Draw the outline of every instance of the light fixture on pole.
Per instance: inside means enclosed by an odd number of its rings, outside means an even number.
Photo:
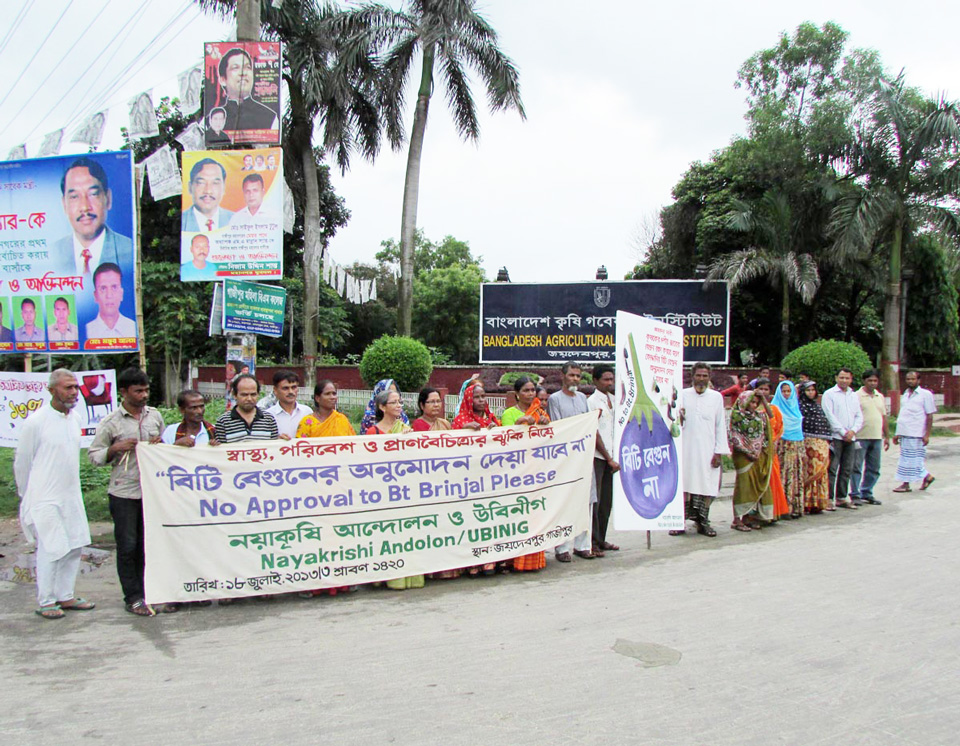
[[[511,282],[507,268],[504,266],[499,269],[496,279],[496,282]]]
[[[606,281],[608,278],[608,272],[605,265],[601,265],[597,270],[596,275],[596,280]]]

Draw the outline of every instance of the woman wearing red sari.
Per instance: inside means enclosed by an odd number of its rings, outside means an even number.
[[[454,430],[463,429],[478,430],[496,427],[500,425],[499,420],[491,412],[486,402],[485,390],[478,381],[466,387],[459,411],[452,424]],[[485,575],[493,575],[496,570],[497,562],[465,568],[468,575],[475,576],[481,573]]]

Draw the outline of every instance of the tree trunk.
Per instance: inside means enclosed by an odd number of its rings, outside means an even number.
[[[781,316],[781,329],[780,362],[786,357],[789,351],[790,306],[789,291],[788,281],[785,275],[782,279],[782,295],[783,293]]]
[[[308,142],[306,147],[301,148],[301,154],[306,196],[304,210],[304,244],[303,257],[304,279],[303,336],[305,378],[304,385],[312,391],[316,381],[316,363],[318,351],[318,317],[320,273],[323,250],[320,225],[318,172],[313,151]]]
[[[888,282],[884,312],[884,322],[881,361],[881,372],[884,391],[899,390],[899,362],[901,272],[901,258],[903,231],[903,221],[898,217],[894,228],[890,253]]]
[[[398,334],[402,336],[410,336],[412,327],[412,294],[414,262],[414,244],[416,228],[421,158],[433,81],[434,45],[424,47],[422,75],[415,112],[409,148],[403,197],[400,256],[400,278],[398,308]]]

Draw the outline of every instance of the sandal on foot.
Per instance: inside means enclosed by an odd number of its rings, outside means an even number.
[[[749,532],[753,530],[750,527],[742,523],[731,523],[731,529],[738,531],[745,532]]]
[[[906,493],[912,491],[909,485],[904,486],[902,485],[892,489],[892,492],[899,493]]]
[[[45,619],[61,619],[65,617],[65,613],[59,605],[56,605],[48,607],[42,607],[34,611],[39,616]]]
[[[600,544],[600,549],[607,551],[619,551],[620,547],[619,546],[606,541],[605,541]]]
[[[165,603],[159,605],[156,610],[160,613],[177,613],[180,609],[180,603]]]
[[[75,598],[68,602],[60,602],[59,607],[66,611],[82,611],[93,610],[95,607],[95,603],[82,598]]]
[[[570,552],[559,552],[561,553],[556,553],[555,557],[558,562],[567,563],[572,562],[572,558]]]
[[[698,534],[710,537],[715,537],[717,534],[715,530],[708,524],[698,524],[697,529]]]
[[[671,536],[680,536],[685,534],[685,530],[681,529],[682,530],[672,530],[668,531],[668,535]]]
[[[151,617],[156,615],[156,611],[142,599],[125,605],[125,610],[132,614],[145,617]]]
[[[574,550],[573,554],[583,559],[593,559],[597,556],[590,550]]]
[[[935,480],[933,476],[928,474],[924,479],[919,489],[922,491],[926,490]]]

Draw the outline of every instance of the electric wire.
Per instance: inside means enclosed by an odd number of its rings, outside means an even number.
[[[32,56],[11,87],[0,101],[0,109],[4,104],[22,79],[53,33],[56,29],[68,10],[73,4],[74,0],[70,0],[62,12]]]
[[[28,10],[33,3],[33,0],[27,0],[14,20],[9,30],[0,42],[0,55],[5,51],[7,44],[12,38],[25,18]]]

